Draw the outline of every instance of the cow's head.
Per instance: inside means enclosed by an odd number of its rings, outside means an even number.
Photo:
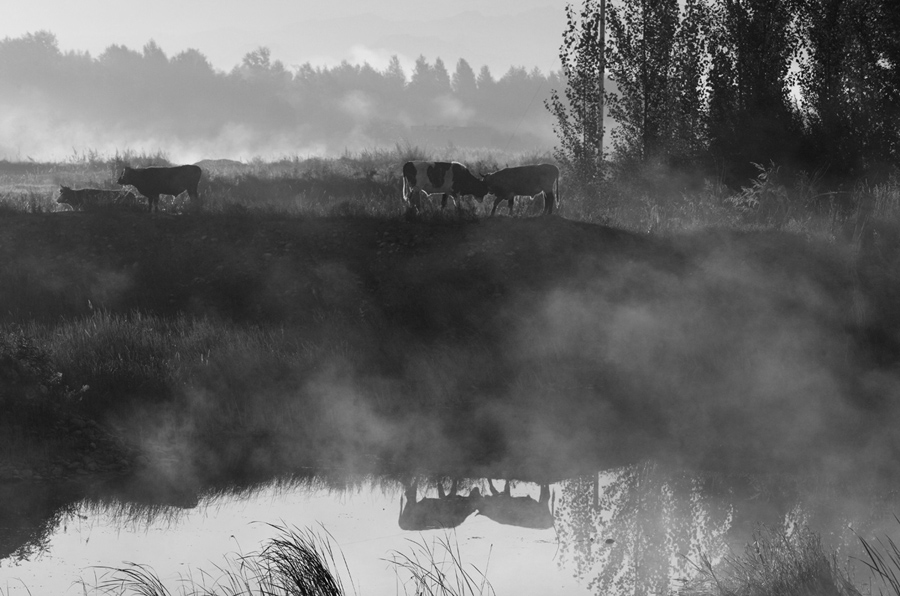
[[[73,201],[77,196],[70,187],[60,185],[60,193],[58,198],[56,202],[59,204],[68,204],[72,205],[75,203]]]
[[[117,180],[117,184],[124,185],[131,184],[132,174],[132,168],[126,166],[121,174]]]

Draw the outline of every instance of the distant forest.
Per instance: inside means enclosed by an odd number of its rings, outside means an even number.
[[[557,73],[513,66],[497,80],[485,65],[477,70],[460,58],[452,72],[439,57],[430,63],[421,55],[408,77],[396,56],[385,70],[345,63],[329,69],[308,64],[289,70],[263,46],[248,54],[229,73],[215,69],[201,51],[190,49],[170,57],[151,39],[140,52],[114,44],[96,58],[85,52],[61,52],[54,34],[44,31],[0,40],[0,157],[24,159],[31,152],[135,149],[174,151],[199,157],[253,157],[259,155],[333,154],[379,146],[410,145],[433,151],[452,146],[514,151],[548,151],[556,141],[544,100],[563,86]]]

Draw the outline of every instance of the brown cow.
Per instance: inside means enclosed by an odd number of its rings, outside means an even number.
[[[516,196],[534,196],[543,193],[544,197],[544,214],[552,214],[555,196],[553,190],[554,182],[558,193],[559,169],[553,164],[540,164],[505,168],[493,173],[483,175],[482,179],[487,185],[491,194],[496,196],[491,212],[493,216],[502,201],[507,200],[509,213],[511,214]]]
[[[154,206],[158,212],[158,201],[161,194],[177,196],[183,192],[187,192],[192,200],[198,200],[198,185],[202,172],[201,168],[195,165],[184,165],[172,167],[125,168],[117,182],[121,185],[131,185],[148,200],[148,210],[153,211]]]

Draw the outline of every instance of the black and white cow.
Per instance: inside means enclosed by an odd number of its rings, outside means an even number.
[[[202,172],[201,168],[195,165],[185,165],[173,167],[160,167],[134,168],[126,167],[117,181],[119,185],[131,185],[148,200],[148,208],[151,212],[155,206],[158,212],[158,202],[160,194],[176,196],[186,191],[193,200],[198,199],[198,186]]]
[[[493,173],[482,175],[482,181],[489,187],[489,193],[496,196],[491,212],[493,216],[502,200],[507,200],[509,212],[512,213],[515,196],[534,196],[543,193],[544,197],[544,214],[552,214],[555,199],[553,187],[555,181],[558,196],[558,189],[559,169],[553,164],[540,164],[505,168]]]
[[[460,196],[473,196],[480,201],[490,192],[487,185],[475,176],[463,165],[457,162],[435,162],[418,161],[405,163],[403,167],[403,199],[410,210],[418,211],[421,205],[420,200],[422,193],[429,194],[442,194],[441,208],[445,208],[448,195],[453,196],[456,202]]]

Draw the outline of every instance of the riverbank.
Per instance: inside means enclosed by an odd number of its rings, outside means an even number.
[[[3,326],[7,478],[85,471],[151,475],[183,490],[196,490],[226,478],[259,479],[313,465],[394,471],[410,468],[544,479],[661,456],[688,467],[723,469],[858,468],[862,461],[873,474],[895,474],[890,422],[898,412],[893,396],[900,321],[899,284],[890,272],[900,248],[887,231],[873,237],[868,247],[821,242],[782,232],[713,230],[661,237],[553,217],[476,219],[463,217],[403,218],[232,213],[64,213],[8,214],[0,222],[0,296]]]

